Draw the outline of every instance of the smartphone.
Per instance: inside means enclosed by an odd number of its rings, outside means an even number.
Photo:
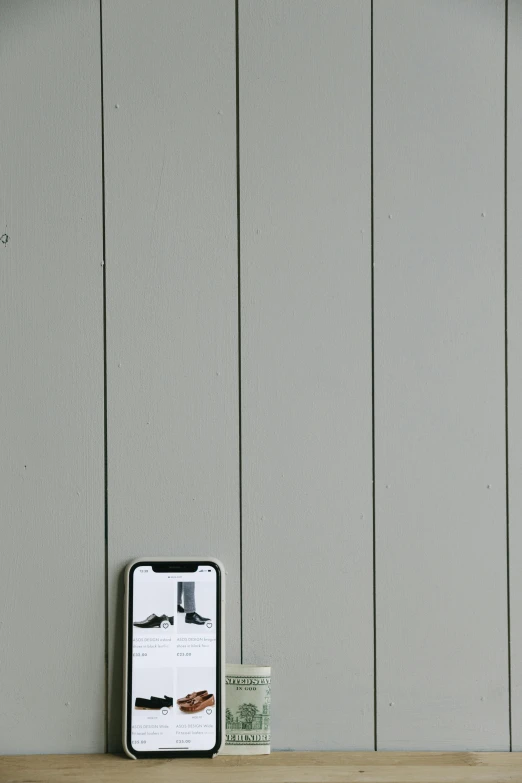
[[[123,710],[123,748],[132,759],[198,756],[212,757],[218,752],[222,743],[224,718],[224,568],[216,558],[167,558],[149,557],[132,560],[125,569],[124,683]]]

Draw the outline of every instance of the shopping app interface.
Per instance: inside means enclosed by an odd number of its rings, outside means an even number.
[[[136,567],[133,574],[131,746],[138,751],[179,750],[211,750],[216,744],[216,656],[217,652],[216,599],[217,573],[211,565],[198,566],[197,571],[182,573],[155,572],[150,564]]]

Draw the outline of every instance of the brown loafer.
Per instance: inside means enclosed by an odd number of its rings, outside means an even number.
[[[180,706],[180,710],[187,713],[194,713],[215,705],[214,694],[208,694],[200,696],[193,699]]]
[[[189,694],[185,697],[178,699],[176,704],[181,705],[191,701],[195,699],[206,695],[208,690],[201,690],[203,691],[195,692]]]

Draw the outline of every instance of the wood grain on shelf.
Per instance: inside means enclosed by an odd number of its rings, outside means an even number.
[[[215,759],[149,760],[134,762],[122,756],[110,755],[72,755],[6,756],[0,757],[0,780],[4,783],[34,783],[61,782],[88,783],[92,781],[138,783],[158,783],[178,781],[185,783],[327,783],[350,783],[357,780],[372,783],[514,783],[522,780],[522,753],[489,753],[349,752],[279,752],[267,756],[251,757],[219,757]]]

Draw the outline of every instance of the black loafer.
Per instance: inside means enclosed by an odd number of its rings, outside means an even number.
[[[154,706],[154,707],[160,709],[165,707],[169,708],[173,706],[173,698],[165,696],[163,698],[151,696],[150,701]]]
[[[135,701],[135,709],[139,710],[154,709],[160,709],[162,706],[158,704],[157,706],[154,705],[152,699],[147,699],[138,697]]]
[[[135,709],[144,710],[150,709],[151,710],[159,710],[165,708],[169,708],[173,706],[173,698],[165,696],[164,698],[156,697],[153,696],[149,699],[137,697],[135,701]]]

